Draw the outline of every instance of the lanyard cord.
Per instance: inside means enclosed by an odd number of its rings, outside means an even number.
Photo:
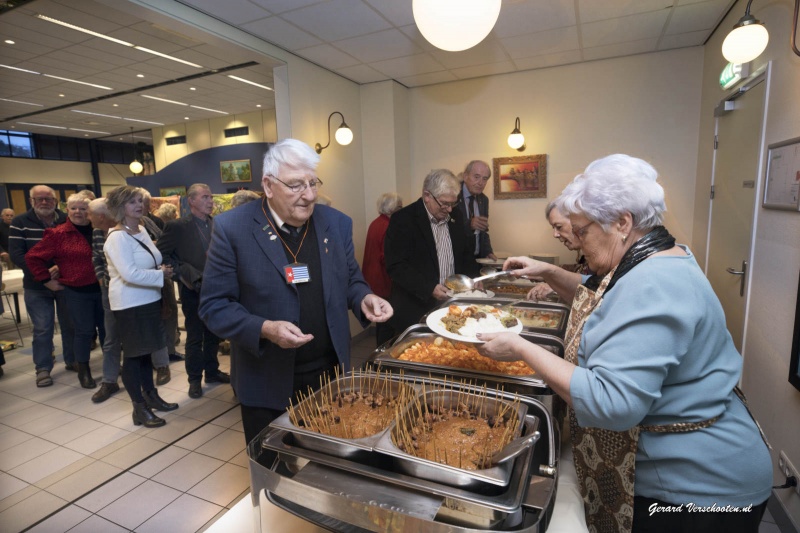
[[[271,220],[267,214],[264,205],[266,203],[266,199],[262,199],[262,211],[270,226],[281,241],[286,249],[294,259],[294,263],[297,263],[297,257],[304,243],[305,238],[308,232],[309,225],[307,224],[297,251],[296,253],[293,253],[289,246],[284,240],[280,234],[280,231],[276,229]]]

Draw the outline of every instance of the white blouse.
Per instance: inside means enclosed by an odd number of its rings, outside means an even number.
[[[111,231],[108,235],[104,247],[110,279],[109,290],[109,302],[112,310],[120,310],[139,306],[157,301],[161,298],[161,288],[164,283],[164,273],[156,267],[162,263],[162,256],[142,226],[139,226],[139,234],[132,235],[120,230]],[[141,245],[147,246],[151,254]]]

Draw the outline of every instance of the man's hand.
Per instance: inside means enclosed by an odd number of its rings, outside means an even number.
[[[476,216],[471,218],[470,223],[470,228],[473,230],[477,230],[486,232],[489,228],[488,221],[488,217],[484,216]]]
[[[532,300],[536,301],[541,300],[545,300],[549,296],[555,293],[551,287],[546,283],[539,283],[529,291],[526,297],[528,300]]]
[[[298,327],[291,323],[286,321],[271,321],[267,320],[262,324],[261,333],[261,338],[265,338],[284,349],[297,348],[305,344],[315,338],[310,334],[304,334]]]
[[[64,286],[59,282],[55,279],[52,279],[44,283],[45,286],[52,291],[59,291],[64,289]]]
[[[432,295],[435,299],[440,301],[448,299],[452,294],[446,287],[441,284],[437,284],[434,289]]]
[[[365,317],[372,322],[385,322],[389,320],[393,314],[393,309],[387,301],[374,294],[369,294],[361,301],[361,310]]]
[[[59,267],[57,265],[53,265],[48,269],[51,277],[51,280],[55,280],[59,279],[60,275]]]

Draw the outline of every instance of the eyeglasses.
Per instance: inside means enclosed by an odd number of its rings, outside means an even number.
[[[31,197],[30,200],[35,203],[55,203],[56,199],[52,197]]]
[[[426,191],[434,200],[439,207],[445,209],[454,209],[458,204],[458,202],[440,202],[430,191]]]
[[[290,185],[286,183],[274,176],[271,177],[285,186],[289,189],[294,193],[300,193],[304,192],[307,188],[311,188],[313,190],[317,190],[323,185],[323,181],[319,178],[315,178],[306,182],[296,183]]]
[[[572,234],[581,241],[591,225],[596,223],[592,221],[587,224],[581,227],[572,226]]]

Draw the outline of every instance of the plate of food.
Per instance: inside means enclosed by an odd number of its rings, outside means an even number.
[[[436,310],[428,315],[426,322],[433,332],[448,338],[464,342],[477,343],[484,342],[477,339],[476,333],[490,333],[508,331],[518,334],[522,329],[522,323],[515,317],[509,313],[500,310],[490,305],[452,305]]]

